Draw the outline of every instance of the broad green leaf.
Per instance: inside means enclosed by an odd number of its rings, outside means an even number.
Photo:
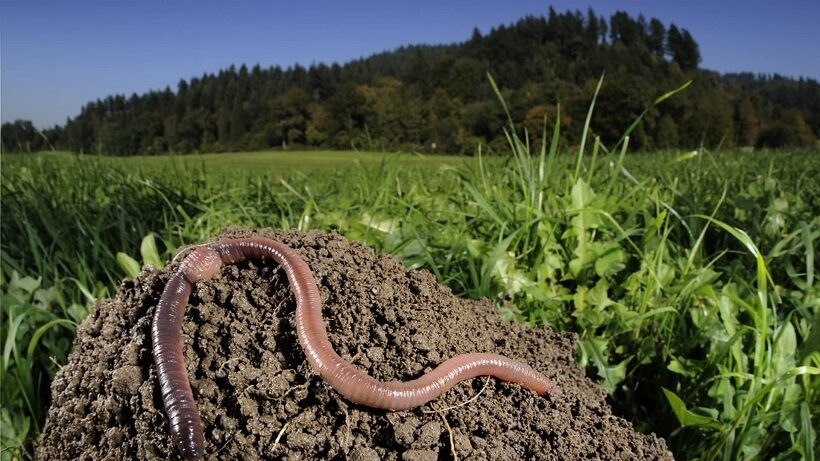
[[[620,247],[616,242],[592,242],[591,249],[595,256],[595,261],[594,265],[596,274],[602,277],[608,277],[624,269],[624,265],[625,257],[624,253]]]
[[[588,210],[596,196],[595,192],[592,189],[582,178],[579,178],[572,187],[571,194],[571,202],[573,210],[577,213],[573,221],[579,228],[584,230],[600,226],[600,219],[594,211]]]
[[[800,385],[796,383],[792,383],[785,387],[783,394],[783,399],[780,407],[779,418],[779,424],[784,431],[791,433],[798,431],[800,423],[800,406],[802,395],[802,389]]]
[[[695,376],[698,372],[697,367],[693,367],[687,360],[683,359],[679,359],[675,358],[677,359],[672,359],[667,367],[669,370],[675,373],[690,377]]]
[[[537,273],[538,279],[539,281],[550,280],[556,280],[559,276],[559,272],[564,269],[564,261],[559,254],[547,251],[545,252],[542,263],[538,266]]]
[[[575,295],[573,299],[576,308],[572,315],[578,319],[578,323],[582,329],[592,331],[601,326],[608,325],[611,319],[619,315],[619,307],[608,297],[607,292],[609,287],[605,280],[601,279],[592,289],[582,286],[578,287]],[[626,314],[620,313],[625,316]]]
[[[387,219],[380,219],[375,217],[370,214],[365,212],[360,219],[360,223],[371,228],[379,231],[383,233],[388,233],[392,232],[399,227],[399,221],[397,218]]]
[[[40,287],[42,280],[41,276],[36,279],[28,276],[20,278],[16,271],[11,274],[13,275],[9,284],[9,291],[21,290],[29,295],[33,293],[36,289]]]
[[[659,261],[655,268],[655,273],[657,277],[657,281],[660,285],[660,287],[665,287],[669,285],[674,281],[676,274],[674,267],[661,261]]]
[[[509,266],[509,262],[498,262],[507,256],[507,249],[513,239],[517,234],[517,232],[498,242],[489,254],[483,261],[482,266],[482,273],[489,277],[490,277],[497,273],[504,274],[504,268]]]
[[[582,350],[582,362],[592,361],[598,371],[598,376],[602,378],[601,386],[610,394],[614,392],[617,386],[624,380],[626,372],[626,366],[630,359],[626,359],[617,364],[613,365],[609,363],[605,353],[606,341],[601,338],[583,339],[580,343]]]
[[[505,288],[507,294],[515,294],[535,284],[534,280],[522,271],[515,267],[515,256],[513,252],[507,252],[500,254],[493,268],[493,275],[500,280]]]
[[[772,363],[775,365],[775,376],[781,376],[794,367],[796,363],[797,341],[795,331],[791,322],[784,322],[779,329],[779,333],[775,335],[777,339],[773,349]]]
[[[42,309],[47,309],[55,302],[57,298],[57,294],[56,289],[53,285],[47,289],[40,288],[35,291],[32,297],[32,304]]]
[[[163,269],[164,267],[163,261],[160,258],[153,233],[148,233],[143,239],[140,247],[140,251],[142,258],[144,264],[153,266],[158,269]]]
[[[764,229],[768,235],[776,235],[781,232],[782,232],[786,224],[786,214],[789,208],[789,202],[783,197],[778,197],[771,202],[768,208],[767,216],[764,221]]]
[[[0,409],[0,427],[4,428],[0,432],[0,444],[3,448],[3,459],[18,459],[14,456],[15,448],[23,447],[28,433],[30,429],[30,419],[28,416],[16,414],[12,417],[12,413],[5,408]],[[11,457],[7,458],[5,457],[7,448]]]
[[[479,258],[484,254],[485,250],[485,245],[484,241],[478,239],[467,238],[465,241],[465,247],[469,255],[474,258]]]
[[[744,455],[741,459],[746,459],[750,460],[759,458],[761,446],[769,435],[767,431],[765,431],[759,426],[752,426],[747,432],[741,450]]]
[[[734,399],[736,395],[736,391],[730,379],[726,378],[722,378],[717,381],[715,385],[710,388],[709,395],[713,398],[722,402],[723,408],[722,416],[726,419],[730,419],[735,417],[737,413],[737,408]]]
[[[679,422],[683,427],[692,426],[703,427],[721,431],[721,425],[713,419],[706,416],[696,414],[689,410],[686,405],[674,392],[662,387],[662,390]]]
[[[593,305],[598,311],[603,311],[608,307],[615,303],[609,298],[608,294],[609,284],[604,279],[600,279],[593,288],[589,291],[588,302]]]
[[[79,323],[83,321],[87,316],[89,312],[88,308],[84,306],[77,303],[73,303],[67,310],[69,315],[74,322]]]
[[[731,302],[730,298],[724,295],[722,295],[717,298],[717,303],[721,318],[722,323],[726,331],[730,335],[734,335],[737,330],[736,308]]]
[[[572,227],[564,234],[576,236],[577,245],[573,252],[576,256],[569,264],[571,273],[576,276],[589,264],[593,261],[594,257],[589,247],[591,243],[587,230],[599,227],[600,222],[600,218],[597,213],[589,209],[595,197],[595,194],[582,178],[578,178],[572,188],[571,195],[571,206],[575,215],[571,220]]]
[[[133,258],[122,252],[118,252],[116,255],[116,259],[119,266],[125,273],[127,278],[134,278],[138,276],[141,268],[138,262]]]
[[[576,249],[576,254],[578,254],[578,257],[571,260],[569,264],[570,271],[573,276],[578,276],[583,269],[589,262],[589,258],[585,257],[590,254],[585,251],[586,245],[584,244],[580,244]]]

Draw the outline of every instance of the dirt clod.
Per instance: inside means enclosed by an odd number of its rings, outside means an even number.
[[[662,438],[636,433],[628,422],[612,414],[601,388],[585,377],[572,358],[575,336],[543,328],[531,329],[501,321],[491,302],[459,299],[424,271],[407,271],[401,263],[333,233],[227,229],[220,238],[259,235],[279,240],[297,250],[311,267],[321,292],[330,339],[340,355],[380,380],[406,380],[420,376],[445,359],[466,352],[496,352],[526,362],[562,387],[563,397],[539,396],[516,385],[490,378],[483,393],[468,404],[438,413],[429,411],[457,405],[476,395],[485,385],[484,377],[463,382],[423,408],[393,413],[356,405],[342,398],[310,369],[296,339],[293,317],[295,302],[284,274],[275,263],[252,261],[225,267],[213,279],[196,284],[191,296],[183,329],[185,358],[204,428],[209,459],[451,460],[454,448],[459,460],[570,459],[673,459]],[[165,283],[179,262],[162,272],[147,268],[135,279],[123,282],[114,298],[100,301],[78,330],[73,352],[52,383],[53,402],[35,455],[39,459],[180,459],[172,443],[159,392],[151,351],[150,321]]]

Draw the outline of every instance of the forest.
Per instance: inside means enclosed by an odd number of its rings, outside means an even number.
[[[546,16],[528,16],[513,24],[498,26],[484,35],[476,28],[468,40],[456,44],[407,46],[343,64],[261,68],[243,64],[179,82],[176,87],[131,96],[111,95],[88,103],[62,126],[39,130],[29,121],[19,120],[2,125],[2,147],[5,152],[61,150],[118,156],[178,153],[317,148],[408,151],[473,154],[479,144],[503,151],[506,115],[487,80],[490,74],[500,86],[514,122],[538,144],[545,123],[552,124],[560,116],[562,141],[579,140],[587,110],[601,75],[604,82],[597,99],[591,134],[600,137],[604,145],[617,141],[623,131],[655,98],[691,80],[690,88],[651,110],[632,134],[630,148],[648,151],[667,148],[816,147],[820,130],[820,86],[816,80],[757,74],[722,74],[698,68],[701,58],[698,44],[687,29],[619,11],[607,19],[591,10],[559,13],[550,8]]]

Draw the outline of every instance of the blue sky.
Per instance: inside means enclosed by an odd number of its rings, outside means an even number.
[[[343,62],[407,44],[456,42],[468,39],[474,26],[486,34],[493,26],[510,23],[526,15],[545,15],[549,4],[559,11],[591,8],[607,17],[619,9],[689,29],[699,44],[703,58],[701,67],[725,72],[748,71],[820,78],[820,1],[699,0],[681,1],[607,1],[453,0],[392,2],[388,1],[219,2],[165,1],[5,1],[0,2],[0,110],[3,122],[19,118],[30,119],[40,128],[64,123],[67,116],[75,116],[86,102],[112,94],[141,93],[169,85],[174,89],[178,81],[242,63],[261,66]]]

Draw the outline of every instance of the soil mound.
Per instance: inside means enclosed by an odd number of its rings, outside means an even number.
[[[562,387],[563,397],[538,396],[518,386],[487,378],[467,380],[424,407],[393,413],[352,404],[341,397],[310,369],[298,344],[293,321],[295,305],[285,274],[275,263],[254,261],[224,267],[215,278],[197,284],[192,293],[184,323],[185,353],[194,393],[205,428],[207,454],[213,459],[447,460],[580,459],[673,459],[662,438],[636,433],[628,422],[612,414],[603,393],[572,360],[575,335],[508,324],[501,319],[490,302],[459,299],[425,271],[408,271],[400,262],[333,233],[227,229],[220,238],[259,235],[282,241],[300,253],[313,271],[323,297],[323,311],[332,343],[341,356],[380,380],[415,379],[449,357],[466,352],[496,352],[526,362]],[[53,401],[35,457],[42,459],[179,459],[162,406],[151,351],[150,320],[172,266],[163,273],[147,267],[136,279],[124,281],[113,299],[102,300],[79,329],[68,364],[57,373],[52,385]],[[459,408],[433,412],[474,398]]]

